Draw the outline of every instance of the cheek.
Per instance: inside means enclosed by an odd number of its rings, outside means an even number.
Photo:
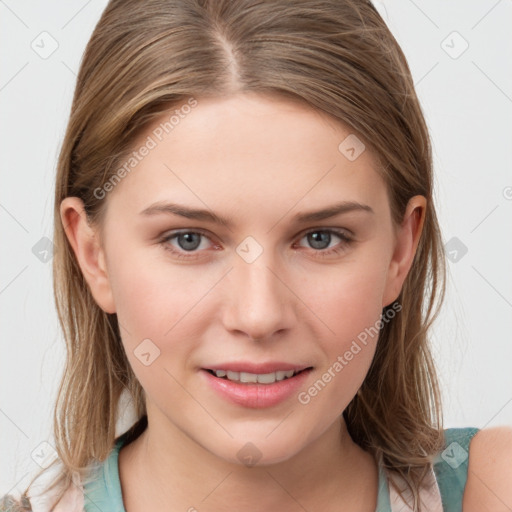
[[[382,298],[386,276],[384,264],[374,261],[370,262],[361,258],[360,262],[350,262],[331,269],[329,273],[321,277],[316,276],[304,281],[302,287],[309,307],[326,325],[336,341],[334,345],[340,348],[367,328],[375,324],[378,320],[382,311]]]
[[[134,249],[119,251],[112,261],[118,261],[109,275],[116,306],[117,317],[121,325],[123,339],[128,347],[134,347],[146,338],[153,339],[159,346],[172,340],[178,330],[182,339],[184,334],[183,330],[194,316],[194,306],[204,294],[204,283],[199,279],[193,279],[193,273],[178,265],[172,265],[165,261],[165,255],[159,252],[158,248],[139,250]]]
[[[156,268],[141,264],[130,265],[130,261],[127,257],[116,268],[111,277],[111,281],[118,319],[125,327],[128,332],[140,336],[151,338],[156,335],[160,337],[164,328],[169,329],[170,313],[180,306],[172,288],[166,287],[162,276],[159,277]]]
[[[298,401],[312,417],[323,416],[326,423],[333,421],[348,405],[355,395],[365,379],[374,356],[380,328],[379,322],[382,311],[381,302],[384,278],[383,267],[362,265],[352,266],[345,273],[340,266],[330,279],[317,280],[311,279],[305,289],[309,289],[310,307],[329,329],[321,329],[328,334],[316,336],[317,342],[321,347],[325,357],[314,381],[309,383],[298,396]]]
[[[153,400],[160,395],[163,388],[169,405],[183,411],[187,403],[186,397],[178,383],[183,381],[183,373],[188,370],[189,355],[197,348],[199,338],[193,330],[197,322],[195,305],[204,294],[204,284],[198,279],[192,279],[192,274],[179,267],[166,264],[163,257],[151,258],[147,249],[138,253],[135,249],[117,254],[118,262],[110,276],[123,345],[132,369],[145,391]]]
[[[328,329],[321,329],[327,335],[317,336],[317,343],[322,345],[322,349],[326,357],[320,371],[325,378],[323,381],[330,390],[324,394],[324,400],[331,402],[334,408],[347,405],[364,380],[374,355],[381,325],[379,321],[382,313],[382,297],[386,275],[386,259],[369,250],[366,254],[361,254],[357,261],[347,259],[343,264],[329,270],[330,275],[312,277],[305,281],[302,289],[308,298],[308,306]],[[322,389],[322,382],[316,388]]]

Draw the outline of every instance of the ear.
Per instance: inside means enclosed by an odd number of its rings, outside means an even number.
[[[99,231],[89,223],[82,200],[76,197],[67,197],[61,202],[60,211],[61,220],[67,237],[76,257],[85,279],[96,302],[106,313],[115,313],[116,311],[109,279],[107,274],[105,254],[100,242]]]
[[[411,198],[408,203],[403,219],[402,223],[396,230],[395,244],[392,259],[389,265],[386,284],[383,296],[383,302],[382,307],[388,306],[398,298],[404,282],[412,265],[423,227],[426,211],[426,197],[419,195]]]

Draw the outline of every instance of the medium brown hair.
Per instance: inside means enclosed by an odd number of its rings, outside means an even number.
[[[381,164],[378,170],[385,181],[395,227],[401,223],[409,198],[421,194],[427,199],[426,216],[415,258],[396,303],[401,305],[400,313],[381,328],[374,358],[360,390],[343,413],[351,438],[393,473],[403,478],[414,498],[414,510],[419,510],[418,495],[422,482],[443,444],[441,399],[427,332],[437,315],[445,293],[445,263],[441,236],[434,206],[432,157],[428,131],[405,57],[396,40],[370,1],[360,0],[143,0],[111,0],[98,21],[81,61],[70,117],[57,166],[54,218],[54,291],[58,316],[66,339],[67,358],[54,412],[55,447],[63,467],[58,480],[66,490],[74,472],[85,478],[93,461],[103,461],[113,448],[121,394],[128,392],[141,427],[146,414],[143,389],[133,373],[123,348],[116,315],[104,312],[94,300],[67,239],[59,210],[62,199],[72,195],[83,200],[90,223],[100,226],[107,202],[93,193],[111,179],[149,123],[172,107],[206,96],[221,98],[242,90],[301,101],[351,128],[368,146]]]

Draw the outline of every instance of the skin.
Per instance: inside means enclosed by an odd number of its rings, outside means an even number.
[[[224,99],[198,99],[198,105],[106,196],[107,210],[102,230],[87,223],[80,199],[68,197],[61,204],[62,221],[93,296],[104,312],[117,313],[126,354],[147,396],[148,428],[138,439],[120,451],[119,468],[125,506],[128,512],[147,510],[229,510],[234,502],[242,510],[340,510],[374,510],[377,497],[377,467],[372,457],[351,440],[341,414],[361,386],[374,355],[376,336],[305,406],[295,396],[273,407],[256,410],[228,403],[206,384],[200,369],[228,360],[285,361],[314,367],[305,386],[306,390],[346,352],[359,334],[377,323],[383,308],[396,300],[412,263],[424,222],[426,199],[420,196],[411,197],[401,226],[393,226],[385,184],[377,172],[377,162],[368,148],[353,162],[338,151],[339,143],[352,133],[350,129],[300,103],[260,95],[240,94]],[[144,216],[139,213],[156,201],[169,201],[212,211],[232,220],[232,227],[165,214]],[[291,220],[297,213],[321,209],[343,200],[369,205],[374,213],[354,211],[324,220],[298,225]],[[192,257],[179,244],[178,238],[162,243],[163,236],[184,229],[205,234]],[[348,245],[334,234],[319,250],[305,234],[331,228],[344,231],[354,238]],[[133,352],[148,337],[160,350],[160,356],[146,367]],[[236,454],[248,441],[254,444],[262,455],[255,467],[244,467]],[[249,264],[235,250],[250,235],[264,251]],[[158,120],[139,138],[142,143],[167,115]],[[323,257],[319,254],[337,246],[340,252]],[[179,259],[166,246],[190,257]]]
[[[508,512],[512,511],[512,448],[512,426],[497,426],[481,429],[472,439],[469,446],[468,476],[463,498],[463,512]]]

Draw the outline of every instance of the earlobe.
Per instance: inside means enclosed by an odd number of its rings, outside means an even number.
[[[60,209],[61,221],[68,240],[72,248],[83,275],[97,304],[107,313],[116,313],[111,286],[107,273],[104,249],[101,247],[98,230],[89,224],[82,200],[76,197],[67,197],[61,202]]]
[[[398,297],[413,262],[422,232],[426,213],[426,197],[419,195],[411,198],[408,203],[401,226],[397,230],[396,238],[393,255],[388,270],[385,292],[383,298],[383,307],[387,306],[394,302]]]

